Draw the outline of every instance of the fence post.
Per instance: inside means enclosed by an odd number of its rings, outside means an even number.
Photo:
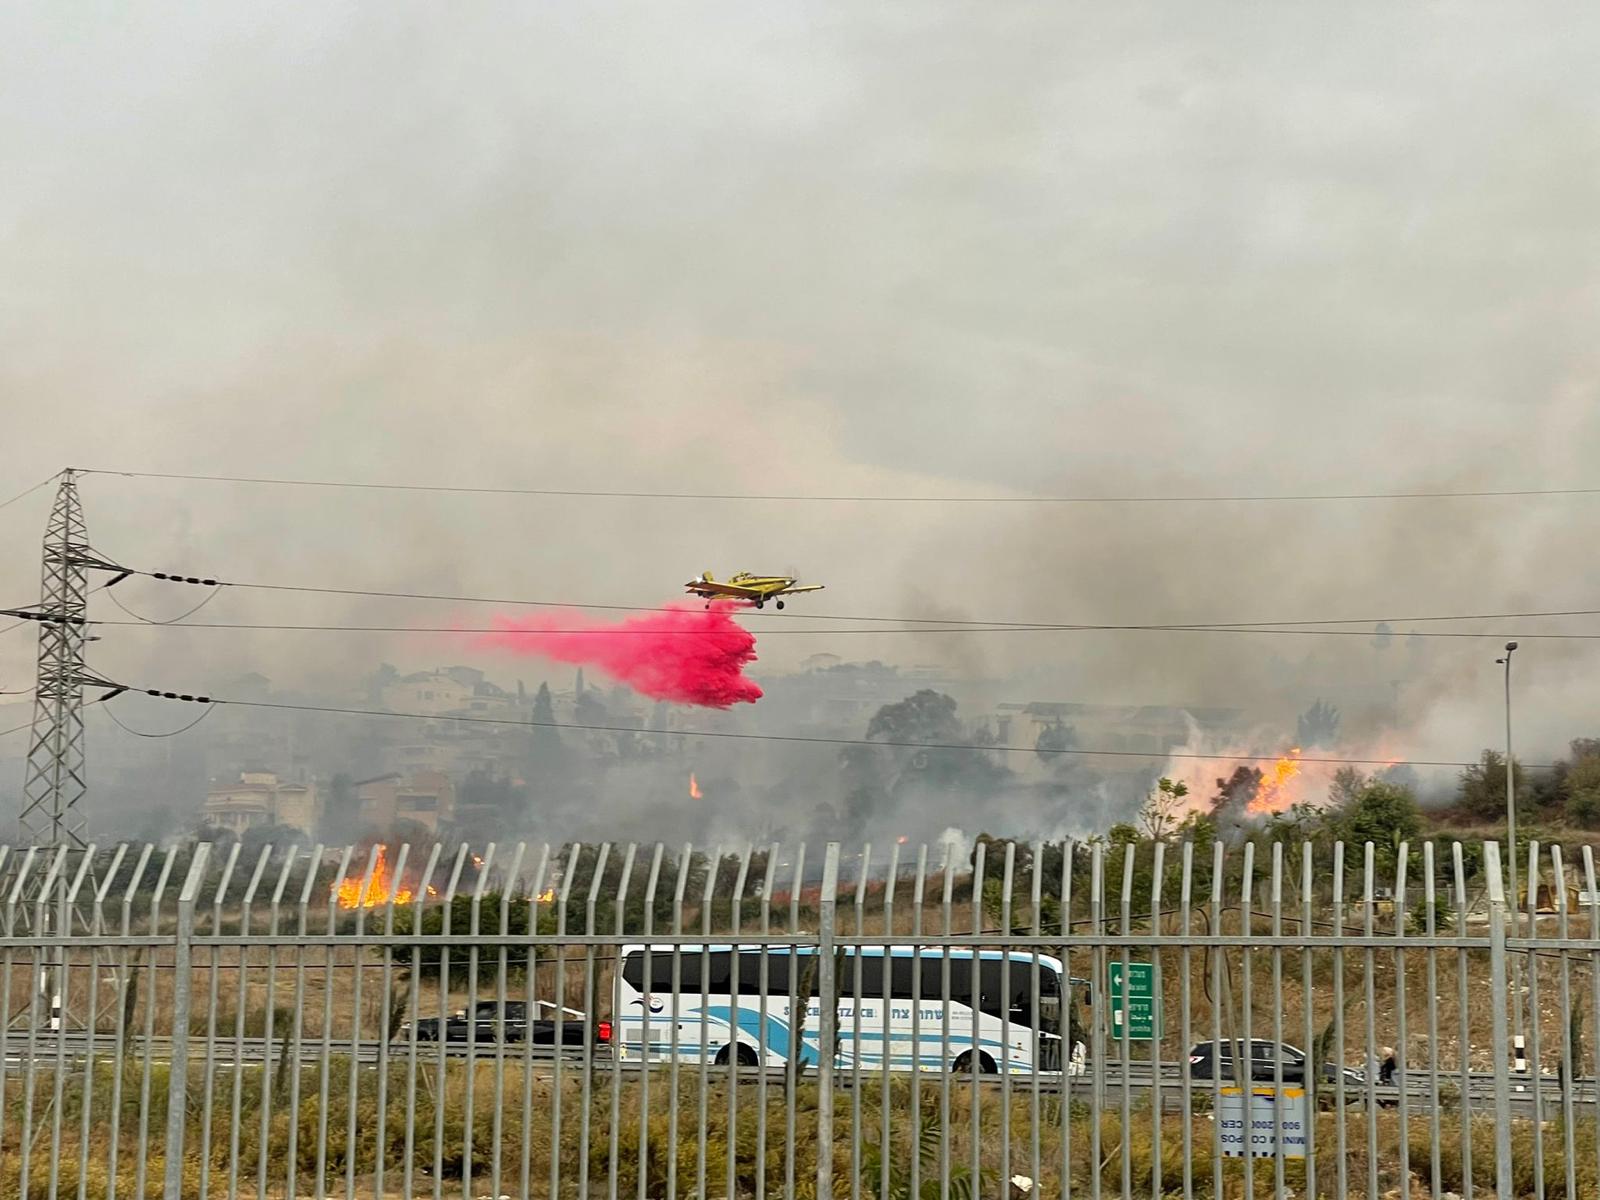
[[[826,846],[818,924],[818,986],[820,1017],[818,1060],[818,1099],[817,1200],[833,1200],[833,1101],[835,1054],[837,1043],[837,1005],[835,960],[836,898],[838,887],[839,843],[831,842]]]
[[[183,1200],[184,1146],[187,1111],[187,1075],[192,984],[191,971],[191,944],[198,893],[205,874],[210,847],[207,842],[197,846],[178,900],[173,979],[173,1007],[163,1194],[165,1200]],[[153,990],[150,1003],[156,1002]]]
[[[1496,1132],[1496,1195],[1504,1197],[1512,1195],[1512,1160],[1510,1082],[1508,1072],[1508,1053],[1506,911],[1506,902],[1498,845],[1491,841],[1485,843],[1485,862],[1488,880],[1491,992],[1496,998],[1492,1021],[1493,1084]],[[1470,1103],[1470,1098],[1464,1097],[1463,1103]]]

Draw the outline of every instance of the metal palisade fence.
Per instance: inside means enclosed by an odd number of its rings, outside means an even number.
[[[661,845],[225,847],[0,850],[0,1195],[35,1197],[562,1197],[652,1200],[1170,1196],[1600,1196],[1600,914],[1592,852],[1528,845],[1525,895],[1506,895],[1498,846],[1020,843],[982,840],[975,846],[665,848]]]

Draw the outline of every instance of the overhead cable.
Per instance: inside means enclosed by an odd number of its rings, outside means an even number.
[[[0,510],[5,509],[55,481],[63,473],[59,471],[49,477],[31,486],[0,503]]]
[[[206,695],[181,694],[157,689],[131,689],[153,697],[218,705],[354,716],[445,722],[476,725],[618,733],[637,735],[844,746],[879,746],[889,748],[978,752],[1019,753],[1058,756],[1242,762],[1274,761],[1286,755],[1281,751],[1248,754],[1118,750],[929,742],[709,730],[667,730],[583,723],[567,723],[462,715],[402,712],[268,701],[236,700]],[[1296,763],[1393,767],[1398,766],[1463,768],[1478,765],[1467,761],[1374,759],[1331,756],[1297,756]],[[1547,764],[1529,764],[1526,769],[1545,769]]]
[[[864,627],[788,628],[762,629],[759,635],[764,638],[777,636],[896,635],[1073,632],[1158,632],[1373,638],[1374,634],[1367,629],[1317,629],[1235,626],[1142,625],[977,625],[904,628]],[[491,626],[437,626],[302,624],[241,622],[186,622],[178,618],[159,622],[141,619],[89,621],[92,625],[157,629],[408,634],[481,634],[543,636],[592,634],[593,629],[544,628],[529,630]],[[1526,633],[1515,631],[1466,632],[1462,631],[1421,630],[1393,632],[1386,636],[1397,638],[1501,640],[1507,638],[1530,640],[1600,640],[1600,633]],[[607,636],[621,635],[705,637],[726,637],[728,630],[660,630],[617,628],[606,630]]]
[[[119,728],[133,736],[146,739],[160,739],[177,736],[193,729],[208,717],[218,705],[214,702],[209,704],[196,718],[179,728],[171,731],[156,733],[147,732],[131,728],[116,716],[112,706],[107,705],[105,709],[106,714]]]
[[[744,608],[737,610],[741,618],[894,624],[938,627],[947,626],[1038,629],[1086,630],[1125,629],[1129,630],[1208,629],[1334,625],[1366,626],[1504,619],[1525,619],[1600,615],[1600,609],[1582,609],[1283,620],[1215,622],[1178,622],[1129,624],[1028,622],[1011,620],[931,618],[811,613],[771,613]],[[200,578],[173,573],[136,570],[131,573],[169,582],[266,591],[524,607],[637,613],[671,611],[659,605],[650,606],[414,592]]]
[[[160,620],[145,617],[128,608],[115,593],[111,593],[110,597],[115,605],[134,620],[130,622],[100,621],[91,623],[106,625],[117,625],[126,624],[156,626],[176,626],[205,607],[220,594],[222,589],[220,585],[216,585],[203,599],[177,616]]]
[[[1055,504],[1060,505],[1381,501],[1409,500],[1576,496],[1600,494],[1598,487],[1306,493],[1089,495],[959,495],[687,492],[639,490],[529,488],[372,482],[79,468],[80,473],[151,479],[312,488],[480,495],[667,500],[925,504]]]

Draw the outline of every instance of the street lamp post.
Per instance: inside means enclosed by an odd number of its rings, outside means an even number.
[[[1507,812],[1509,879],[1512,903],[1511,933],[1513,937],[1519,936],[1522,899],[1518,890],[1518,854],[1516,832],[1516,814],[1512,752],[1511,695],[1510,687],[1512,654],[1518,647],[1518,642],[1506,642],[1504,657],[1496,660],[1497,664],[1504,664],[1506,805]],[[1513,1030],[1517,1047],[1523,1046],[1521,988],[1519,960],[1513,955]]]

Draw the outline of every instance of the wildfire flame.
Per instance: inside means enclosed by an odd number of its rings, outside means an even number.
[[[1298,746],[1290,750],[1287,756],[1278,759],[1271,768],[1263,772],[1263,777],[1246,810],[1251,814],[1262,815],[1283,811],[1293,803],[1290,786],[1291,781],[1301,774],[1302,768],[1299,758],[1302,752]]]
[[[691,799],[699,800],[703,798],[703,793],[697,782],[695,775],[692,772],[689,778],[689,795]]]
[[[555,901],[556,897],[556,890],[552,887],[546,889],[537,895],[536,900],[540,903],[550,903]]]
[[[388,903],[391,897],[396,904],[409,904],[413,898],[413,890],[400,886],[392,877],[386,857],[386,847],[379,845],[371,878],[363,890],[363,870],[340,880],[333,888],[339,907],[350,910],[375,907]]]

